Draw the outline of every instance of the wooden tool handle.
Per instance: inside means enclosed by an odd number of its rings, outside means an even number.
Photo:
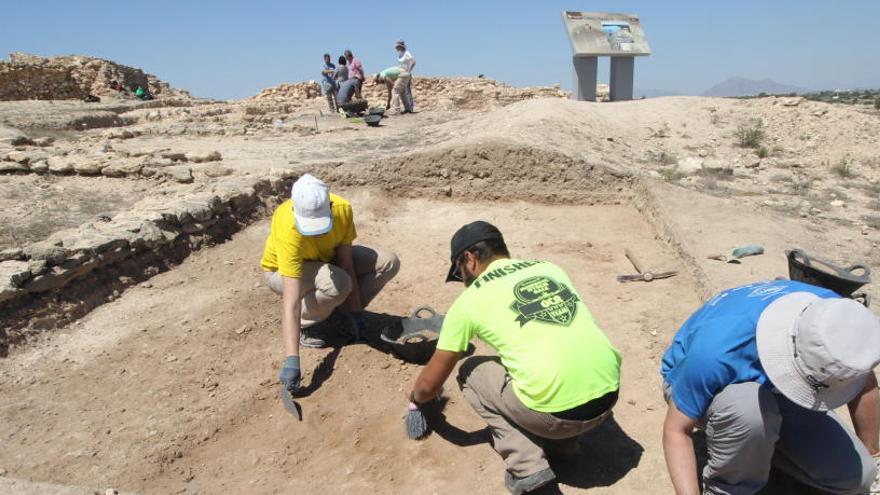
[[[627,247],[625,250],[625,255],[633,265],[636,271],[640,274],[644,273],[643,270],[643,266],[636,258],[630,250]]]

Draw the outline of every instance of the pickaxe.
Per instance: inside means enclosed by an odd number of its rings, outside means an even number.
[[[654,273],[649,271],[643,271],[643,266],[635,257],[631,251],[627,248],[625,251],[625,255],[638,273],[638,275],[621,275],[617,276],[618,283],[619,282],[642,281],[649,282],[656,279],[668,278],[677,275],[677,271],[671,271]]]

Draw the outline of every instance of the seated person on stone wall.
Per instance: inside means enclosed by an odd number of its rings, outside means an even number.
[[[153,96],[146,90],[141,86],[139,84],[134,92],[135,97],[141,100],[152,100]]]
[[[113,79],[110,83],[110,89],[111,89],[119,93],[121,93],[126,94],[127,92],[124,86],[117,81]]]
[[[272,291],[281,296],[282,312],[282,333],[286,358],[281,369],[280,379],[285,389],[296,393],[301,381],[299,347],[326,347],[328,337],[317,324],[336,314],[336,330],[341,326],[350,330],[355,339],[362,339],[367,326],[362,310],[399,271],[398,257],[390,251],[352,245],[356,237],[352,206],[348,201],[330,192],[326,183],[306,173],[292,187],[291,198],[277,207],[272,217],[270,230],[261,262],[266,283]]]

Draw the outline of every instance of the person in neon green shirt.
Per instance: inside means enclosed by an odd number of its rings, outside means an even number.
[[[473,337],[478,337],[496,350],[498,357],[474,356],[466,359],[459,368],[458,382],[466,399],[487,423],[493,436],[493,446],[507,464],[506,485],[513,494],[526,493],[553,482],[556,478],[547,461],[547,453],[576,454],[578,436],[602,423],[609,417],[618,397],[621,357],[598,326],[565,272],[550,262],[511,259],[501,233],[489,223],[478,221],[464,226],[456,232],[451,241],[452,262],[447,281],[462,280],[466,287],[446,314],[434,354],[416,381],[410,396],[411,406],[424,407],[440,394],[443,384],[463,355]]]

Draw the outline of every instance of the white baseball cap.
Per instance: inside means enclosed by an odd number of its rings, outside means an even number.
[[[304,174],[292,185],[291,196],[294,211],[295,225],[300,234],[307,236],[316,236],[324,234],[330,231],[333,225],[328,186],[324,182],[309,174]]]
[[[873,313],[858,302],[844,298],[824,299],[808,292],[796,292],[781,297],[765,308],[758,321],[756,337],[758,354],[761,364],[774,386],[791,401],[805,408],[822,411],[836,408],[849,402],[864,388],[867,378],[880,361],[880,323]]]

